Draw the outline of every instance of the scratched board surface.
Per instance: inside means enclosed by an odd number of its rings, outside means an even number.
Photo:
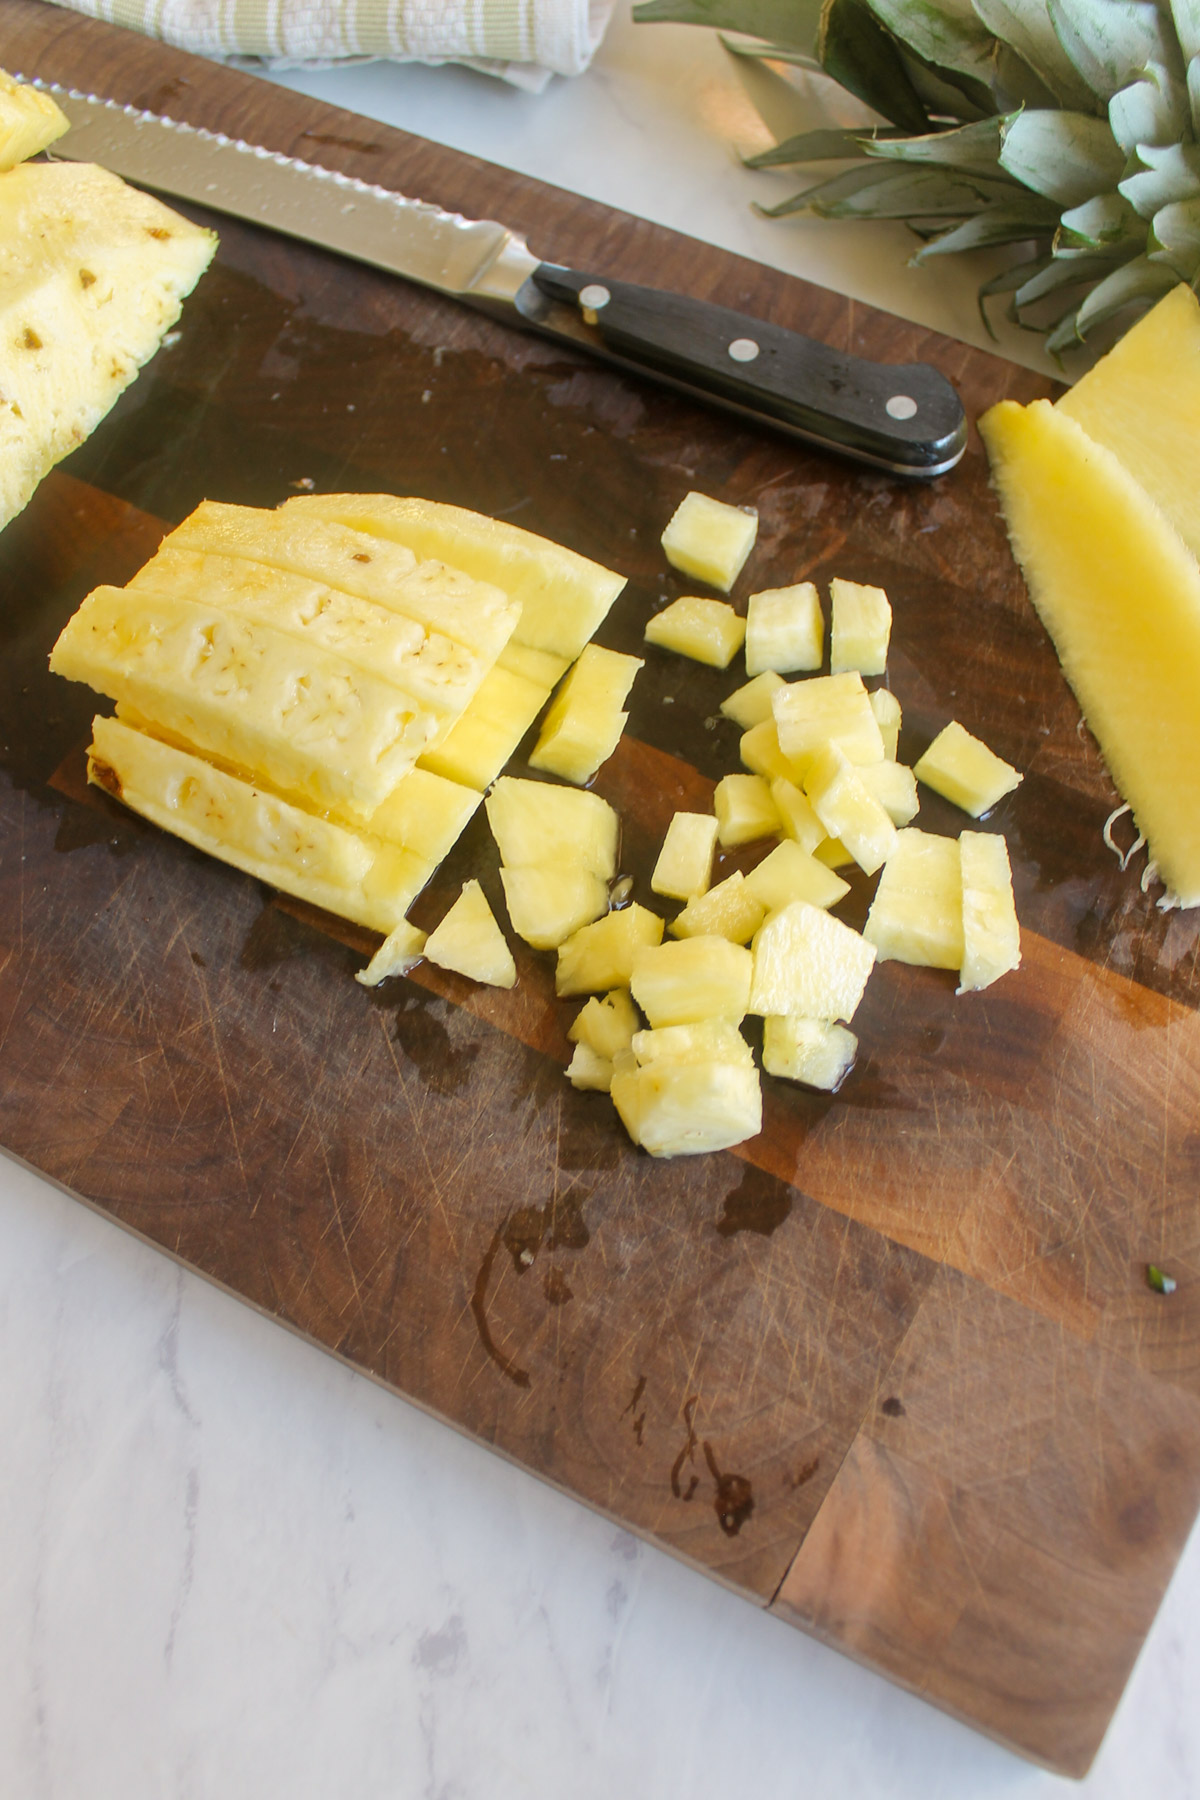
[[[411,1398],[747,1595],[1037,1759],[1079,1774],[1094,1754],[1200,1502],[1200,1044],[1195,915],[1159,913],[1101,844],[1114,793],[1012,567],[975,436],[961,469],[928,488],[861,473],[336,258],[224,221],[220,256],[188,305],[181,333],[0,541],[3,712],[0,861],[0,1142],[132,1229]],[[93,698],[46,673],[53,638],[92,584],[124,580],[202,497],[269,506],[308,486],[433,495],[512,520],[623,570],[630,583],[598,637],[637,652],[647,615],[681,590],[657,544],[664,521],[689,487],[759,507],[759,543],[738,591],[837,574],[885,585],[896,610],[889,679],[905,709],[901,756],[910,762],[951,716],[960,718],[1027,774],[991,822],[1008,836],[1023,930],[1023,968],[984,994],[955,1000],[952,976],[890,964],[876,970],[856,1020],[861,1060],[836,1098],[765,1079],[763,1134],[734,1153],[657,1163],[630,1147],[604,1096],[576,1094],[563,1079],[572,1006],[554,1001],[550,959],[524,950],[511,995],[426,968],[370,994],[351,979],[372,940],[335,930],[85,791],[80,778]],[[707,295],[878,358],[932,360],[958,384],[973,418],[996,397],[1044,392],[1031,374],[671,233],[30,0],[0,0],[5,63],[268,144],[527,231],[542,254]],[[736,766],[736,729],[714,716],[732,678],[648,649],[626,738],[595,784],[622,812],[624,865],[644,903],[656,845],[673,810],[705,808],[715,779]],[[501,911],[495,852],[478,817],[415,910],[429,924],[472,874]],[[925,794],[920,824],[956,835],[963,817]],[[1169,1300],[1145,1286],[1150,1260],[1178,1278]],[[861,924],[870,888],[860,881],[839,911]]]

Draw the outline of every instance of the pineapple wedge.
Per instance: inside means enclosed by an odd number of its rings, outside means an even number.
[[[607,912],[609,897],[606,881],[584,866],[526,864],[518,867],[501,866],[500,875],[511,926],[518,935],[536,949],[556,949],[568,938]]]
[[[369,834],[407,850],[434,866],[443,861],[482,802],[480,793],[417,767],[401,778],[388,796],[364,823],[363,829]]]
[[[920,966],[958,970],[964,961],[962,871],[958,841],[910,828],[898,831],[894,851],[886,863],[864,929],[864,938],[876,948],[880,960],[896,960]]]
[[[517,749],[549,695],[550,688],[505,665],[507,646],[447,734],[439,738],[419,759],[420,767],[482,793],[489,787]]]
[[[769,1074],[828,1092],[836,1092],[852,1067],[857,1055],[858,1041],[855,1035],[841,1025],[790,1014],[782,1016],[769,1016],[764,1020],[763,1041],[763,1066]]]
[[[614,751],[629,715],[622,708],[637,673],[644,665],[642,660],[589,643],[568,674],[547,713],[535,748],[529,759],[530,766],[581,784],[589,780]]]
[[[803,773],[811,759],[831,742],[837,745],[853,764],[864,764],[883,760],[883,739],[860,673],[845,672],[784,685],[773,697],[773,710],[781,753]]]
[[[621,1052],[613,1062],[611,1096],[629,1136],[654,1156],[703,1153],[728,1148],[758,1134],[762,1124],[761,1085],[750,1048],[736,1027],[725,1021],[712,1020],[697,1024],[675,1026],[636,1033],[629,1050]]]
[[[754,964],[749,1011],[767,1016],[797,1013],[805,1017],[831,1022],[851,1019],[861,999],[877,954],[874,946],[845,924],[805,901],[795,901],[769,917],[757,933],[752,944]]]
[[[745,890],[762,903],[766,913],[774,913],[797,899],[825,909],[835,904],[850,891],[848,882],[801,849],[799,844],[789,839],[779,843],[745,878]]]
[[[511,989],[517,982],[516,964],[478,881],[470,879],[463,887],[457,899],[424,944],[424,957],[432,963],[487,985]]]
[[[678,569],[728,594],[748,558],[757,534],[758,516],[755,510],[735,507],[692,491],[680,503],[662,535],[662,546],[668,561]]]
[[[938,735],[912,768],[916,778],[978,819],[1021,783],[1024,776],[953,720]]]
[[[919,798],[915,771],[886,757],[883,762],[857,766],[854,774],[860,784],[882,808],[896,826],[908,825],[919,811]]]
[[[21,164],[0,176],[0,528],[26,505],[43,476],[95,429],[180,315],[183,301],[209,264],[216,248],[215,234],[194,225],[99,167],[67,163]]]
[[[630,986],[632,994],[652,1028],[693,1023],[720,1018],[739,1024],[747,1010],[753,962],[750,951],[719,936],[697,936],[639,948],[632,963]]]
[[[492,788],[485,801],[488,820],[504,866],[573,866],[587,869],[606,882],[614,877],[617,865],[619,826],[617,814],[607,801],[589,791],[504,776]]]
[[[69,129],[69,121],[51,97],[32,86],[15,81],[8,73],[0,69],[0,172],[7,172],[23,161],[40,153]]]
[[[673,815],[651,878],[652,891],[663,896],[687,901],[704,895],[709,889],[718,828],[717,819],[708,815],[678,812]]]
[[[768,671],[747,682],[721,703],[720,712],[741,726],[744,732],[766,721],[773,721],[772,704],[774,693],[784,685],[782,676],[773,671]]]
[[[824,621],[817,589],[813,583],[806,583],[750,594],[747,605],[746,640],[746,666],[748,675],[756,677],[769,672],[783,673],[816,670],[821,667],[824,651]]]
[[[566,1071],[568,1079],[577,1090],[586,1091],[610,1092],[613,1069],[613,1060],[600,1055],[587,1044],[582,1042],[576,1044]]]
[[[837,673],[854,670],[864,675],[881,675],[886,669],[892,614],[886,593],[880,588],[835,579],[831,583],[831,672]]]
[[[736,847],[764,837],[778,834],[782,828],[782,822],[766,779],[756,774],[731,774],[722,778],[714,790],[714,806],[718,827],[718,838],[724,848]]]
[[[958,994],[980,990],[1020,965],[1020,941],[1007,845],[1000,835],[965,831],[959,836],[963,905],[963,934],[964,946]]]
[[[745,768],[771,782],[778,780],[796,781],[798,770],[781,751],[777,730],[773,718],[766,718],[743,733],[739,743],[739,757]]]
[[[710,666],[725,669],[746,639],[746,622],[728,603],[697,596],[682,596],[648,621],[644,631],[645,641]]]
[[[747,944],[761,924],[766,910],[764,904],[749,888],[741,871],[736,871],[701,897],[689,901],[670,926],[671,935],[681,938],[696,936],[719,936],[737,944]]]
[[[663,920],[635,903],[582,927],[559,946],[555,990],[562,997],[628,987],[636,953],[645,946],[662,942]]]

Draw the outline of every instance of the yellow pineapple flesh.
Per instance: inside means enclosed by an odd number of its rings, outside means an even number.
[[[662,535],[662,546],[668,561],[682,572],[728,593],[745,565],[757,536],[758,516],[756,510],[738,508],[692,490],[680,503]]]
[[[718,825],[718,838],[724,848],[736,847],[781,832],[782,822],[767,780],[758,774],[731,774],[722,778],[714,790],[714,809]]]
[[[752,946],[754,965],[749,1011],[763,1016],[794,1014],[830,1022],[851,1019],[861,999],[877,954],[874,947],[855,931],[816,906],[798,899],[770,916],[756,934]]]
[[[715,935],[738,944],[746,944],[762,922],[766,909],[764,903],[750,889],[742,872],[737,870],[697,899],[691,899],[670,925],[671,935],[678,937]]]
[[[430,962],[484,984],[509,989],[516,985],[517,977],[516,965],[478,881],[470,879],[463,887],[458,897],[436,928],[430,933],[423,946],[424,957]]]
[[[355,974],[356,981],[365,986],[376,987],[386,979],[406,974],[420,959],[425,941],[425,933],[405,920],[401,920],[387,936],[366,967]]]
[[[684,596],[675,600],[648,621],[644,631],[645,641],[707,665],[722,669],[726,668],[745,640],[747,623],[728,603],[697,596]]]
[[[556,991],[560,997],[599,992],[628,987],[636,954],[643,946],[660,943],[663,931],[663,920],[635,903],[581,927],[559,947],[556,974]]]
[[[824,652],[824,621],[817,589],[813,583],[805,582],[786,587],[761,591],[750,595],[747,602],[746,641],[746,665],[748,676],[757,677],[770,672],[783,673],[819,670]]]
[[[21,162],[40,153],[69,129],[69,121],[51,96],[27,84],[15,81],[7,72],[0,70],[0,172],[7,172]]]
[[[636,1033],[629,1050],[620,1052],[613,1063],[611,1096],[630,1137],[655,1157],[704,1153],[730,1147],[758,1134],[762,1123],[761,1086],[751,1050],[736,1027],[725,1021],[709,1020],[702,1023],[667,1027]]]
[[[898,831],[894,851],[885,864],[864,930],[864,938],[876,948],[880,959],[957,970],[963,961],[963,895],[960,851],[957,840],[928,834],[911,827]]]
[[[701,896],[709,890],[718,828],[717,818],[707,815],[679,812],[673,815],[651,877],[651,890],[661,895],[687,901]]]
[[[530,766],[581,784],[589,780],[614,751],[628,717],[623,705],[637,672],[644,666],[642,660],[589,643],[564,680],[545,717],[536,745],[529,758]]]
[[[723,1018],[737,1024],[746,1015],[753,961],[750,951],[719,936],[697,936],[640,948],[632,964],[630,990],[652,1028]]]
[[[828,1092],[836,1091],[852,1067],[857,1056],[858,1042],[856,1036],[843,1026],[794,1014],[765,1017],[763,1033],[763,1067],[769,1074]]]
[[[835,579],[831,583],[831,672],[838,673],[853,670],[865,675],[879,675],[885,673],[892,620],[891,608],[885,591],[881,588]]]
[[[775,847],[745,878],[745,890],[762,903],[767,913],[773,913],[799,898],[823,909],[834,905],[850,891],[847,882],[803,850],[797,842],[787,839]]]
[[[1021,783],[1023,776],[956,721],[952,721],[937,736],[912,768],[916,778],[978,819]]]
[[[958,993],[981,990],[1019,966],[1021,959],[1019,929],[1013,894],[1011,871],[1006,843],[1000,835],[964,831],[959,838],[961,865],[964,946]]]
[[[784,685],[773,697],[773,710],[781,752],[803,774],[808,762],[830,743],[836,744],[853,764],[863,764],[883,760],[883,742],[871,702],[859,673],[845,672]]]
[[[899,702],[889,689],[879,688],[871,691],[869,701],[880,730],[886,760],[895,761],[897,756],[898,739],[902,718],[902,712]]]
[[[589,869],[578,865],[527,864],[516,867],[501,866],[500,875],[510,922],[515,932],[534,948],[545,950],[555,949],[582,927],[603,916],[608,906],[608,890],[606,882]]]
[[[588,999],[568,1029],[568,1038],[575,1043],[585,1045],[597,1055],[611,1062],[620,1050],[629,1048],[634,1034],[641,1026],[628,989],[616,988],[603,997],[595,995]]]
[[[488,819],[504,867],[556,865],[584,867],[606,882],[616,874],[620,822],[615,811],[602,797],[589,791],[507,776],[497,781],[484,801]]]
[[[773,721],[772,704],[774,693],[784,685],[783,677],[775,671],[766,671],[747,682],[736,690],[721,703],[720,712],[747,731],[767,720]]]
[[[835,743],[831,743],[811,758],[804,786],[805,795],[830,837],[838,839],[867,874],[875,873],[887,859],[895,843],[896,827],[883,807],[858,777],[858,772]]]

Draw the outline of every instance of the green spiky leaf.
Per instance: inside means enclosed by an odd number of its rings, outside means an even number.
[[[778,217],[802,212],[828,218],[916,219],[930,221],[940,218],[954,218],[975,212],[982,204],[1013,192],[1008,183],[967,179],[943,170],[895,171],[887,167],[873,166],[863,169],[852,169],[819,184],[766,211],[766,216]],[[1036,205],[1032,196],[1024,197]]]
[[[941,166],[968,173],[996,176],[1003,120],[995,117],[953,129],[914,137],[882,137],[863,143],[863,149],[872,158]]]
[[[1152,0],[1048,0],[1050,17],[1068,58],[1091,93],[1106,106],[1112,96],[1135,80],[1150,63],[1165,63],[1171,54],[1171,40],[1164,36],[1162,16]]]
[[[812,50],[817,38],[821,9],[819,0],[644,0],[632,10],[637,23],[680,23],[706,26],[725,31],[734,31],[795,48]]]
[[[1113,139],[1125,156],[1131,156],[1140,145],[1162,146],[1178,141],[1191,129],[1189,101],[1186,87],[1161,64],[1149,64],[1143,78],[1120,90],[1108,103],[1108,120]]]
[[[988,29],[1013,49],[1060,105],[1076,111],[1098,111],[1094,95],[1065,52],[1051,19],[1047,0],[974,0],[975,10]]]
[[[1065,206],[1076,206],[1116,184],[1123,172],[1126,160],[1105,121],[1090,115],[1061,110],[1025,112],[1002,124],[999,160],[1001,167],[1024,186]]]
[[[909,260],[918,265],[935,256],[1048,238],[1057,220],[1057,211],[1051,203],[1029,194],[1023,194],[1016,198],[1001,198],[928,242]]]
[[[893,138],[906,142],[895,128],[882,128],[876,133],[864,133],[863,128],[824,128],[790,137],[770,150],[745,159],[747,167],[759,169],[831,160],[848,160],[862,155],[864,147],[886,142]]]
[[[927,130],[930,122],[910,80],[894,40],[880,24],[862,0],[825,0],[817,43],[817,56],[826,73],[885,119],[911,133]]]

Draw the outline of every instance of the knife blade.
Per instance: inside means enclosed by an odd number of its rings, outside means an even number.
[[[472,220],[347,175],[193,125],[35,78],[19,77],[53,96],[72,124],[50,155],[101,164],[132,182],[298,238],[427,286],[518,327],[538,332],[801,440],[893,474],[926,480],[955,467],[966,447],[966,421],[959,397],[946,377],[927,364],[880,364],[856,357],[772,323],[703,300],[545,261],[531,252],[524,238],[495,221]]]

